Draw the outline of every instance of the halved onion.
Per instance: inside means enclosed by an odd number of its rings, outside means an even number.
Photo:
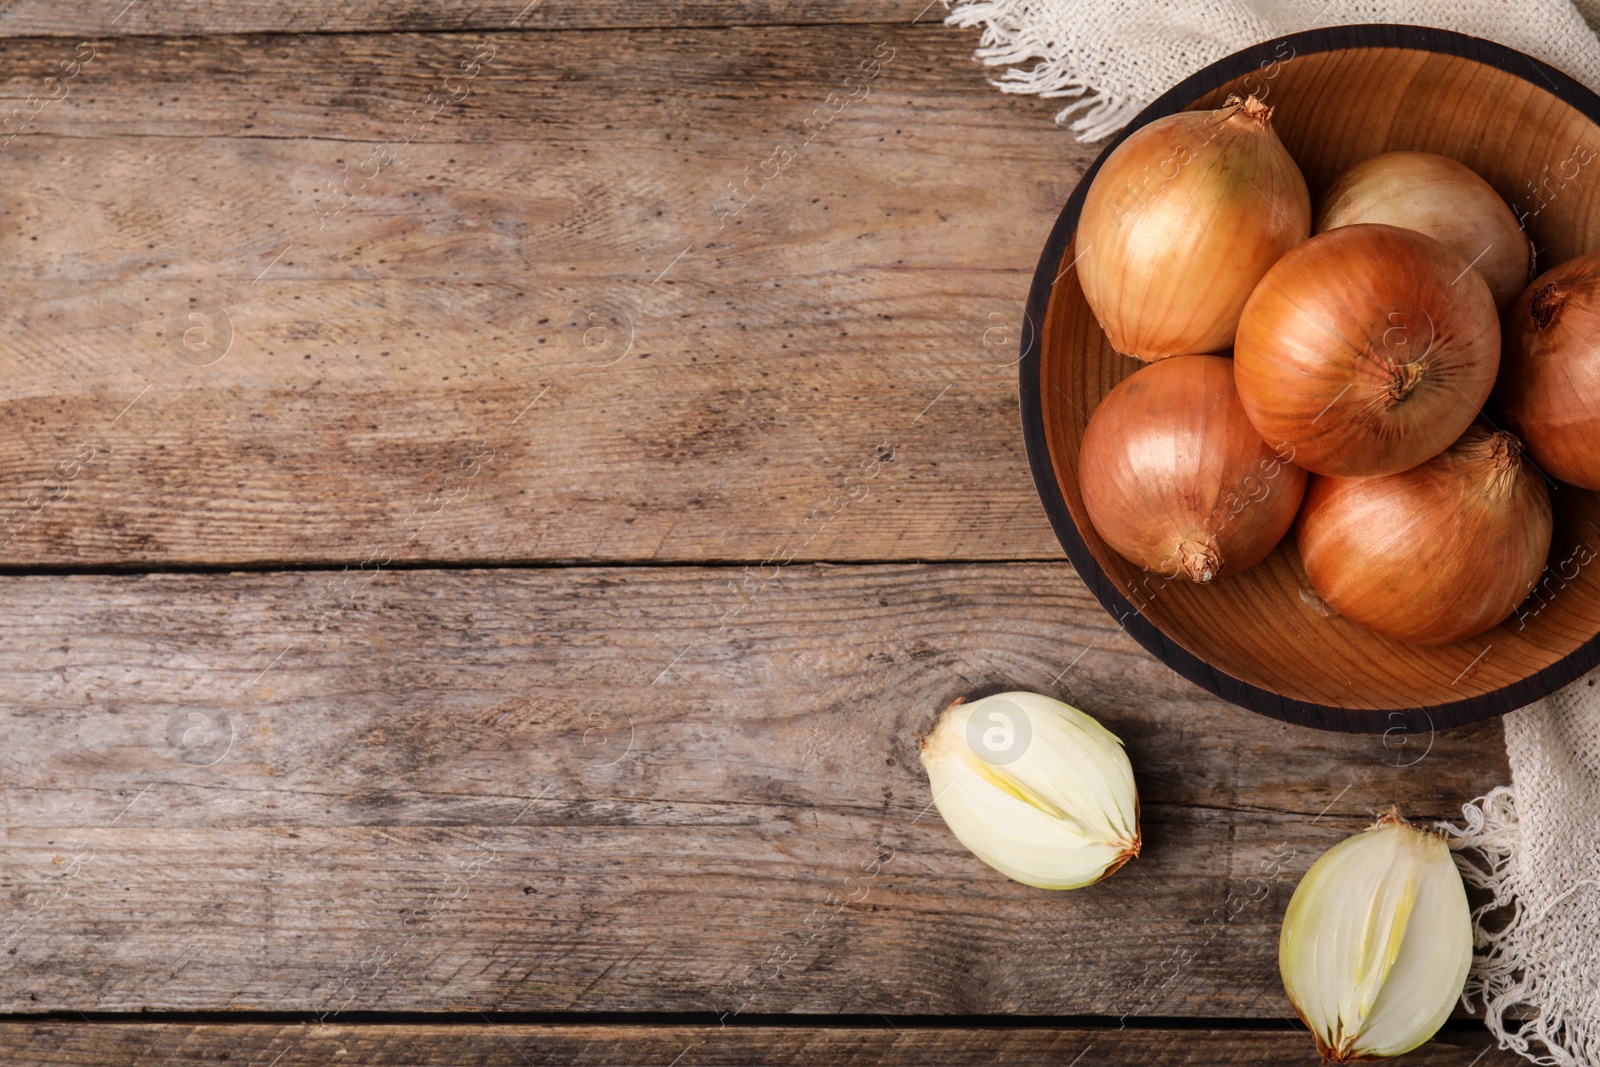
[[[1344,173],[1324,195],[1317,214],[1316,232],[1359,223],[1382,223],[1414,230],[1435,238],[1469,262],[1485,278],[1502,315],[1533,275],[1533,245],[1508,205],[1484,179],[1459,161],[1430,152],[1394,151],[1365,159]]]
[[[1304,179],[1269,123],[1272,110],[1252,97],[1242,101],[1234,96],[1222,109],[1181,113],[1160,118],[1134,132],[1106,158],[1086,194],[1075,238],[1077,270],[1085,298],[1115,349],[1147,361],[1183,354],[1219,352],[1231,346],[1241,310],[1253,287],[1275,261],[1310,232],[1310,201]]]
[[[1502,622],[1525,599],[1544,569],[1552,537],[1552,507],[1541,475],[1523,459],[1519,439],[1478,421],[1446,452],[1411,470],[1376,478],[1312,477],[1297,525],[1297,541],[1306,572],[1314,588],[1338,613],[1380,634],[1411,643],[1440,644],[1466,640]]]
[[[1254,431],[1237,399],[1230,360],[1216,356],[1184,354],[1143,367],[1115,387],[1100,403],[1089,420],[1079,459],[1078,481],[1093,528],[1119,555],[1166,578],[1184,577],[1200,583],[1253,566],[1270,553],[1292,525],[1304,491],[1306,473],[1274,452]]]
[[[1403,1055],[1430,1039],[1445,1022],[1460,997],[1472,962],[1473,922],[1463,881],[1443,836],[1409,825],[1392,810],[1372,827],[1335,845],[1314,863],[1294,891],[1280,930],[1279,963],[1286,993],[1309,1030],[1324,1064],[1346,1064]]]
[[[1586,489],[1600,490],[1600,253],[1590,253],[1566,262],[1539,277],[1516,303],[1506,321],[1499,395],[1510,425],[1523,438],[1533,461],[1549,475]]]
[[[1499,362],[1499,327],[1495,306],[1486,283],[1465,261],[1432,238],[1410,230],[1380,224],[1358,224],[1327,231],[1291,250],[1263,277],[1244,308],[1235,345],[1235,367],[1240,399],[1261,437],[1292,446],[1294,462],[1312,472],[1340,476],[1374,476],[1406,470],[1440,453],[1466,430],[1491,392]]]

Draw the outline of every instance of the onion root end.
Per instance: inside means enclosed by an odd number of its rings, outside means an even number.
[[[1193,540],[1184,540],[1178,547],[1180,566],[1185,575],[1195,582],[1203,584],[1212,580],[1220,572],[1222,565],[1220,555],[1214,547],[1205,543]]]

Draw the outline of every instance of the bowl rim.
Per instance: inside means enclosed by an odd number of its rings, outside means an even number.
[[[1523,707],[1575,681],[1600,663],[1600,633],[1555,663],[1516,682],[1484,694],[1425,707],[1388,709],[1351,709],[1292,698],[1239,679],[1205,662],[1158,629],[1124,597],[1093,556],[1071,515],[1057,480],[1045,433],[1040,372],[1042,331],[1059,265],[1073,235],[1087,190],[1108,155],[1135,131],[1155,119],[1173,114],[1226,82],[1283,59],[1280,51],[1287,42],[1296,57],[1338,50],[1393,48],[1457,56],[1492,66],[1552,94],[1600,126],[1600,96],[1547,63],[1505,45],[1444,29],[1380,23],[1317,28],[1272,38],[1224,57],[1182,80],[1146,107],[1103,149],[1078,182],[1048,236],[1030,287],[1021,334],[1019,384],[1024,443],[1032,476],[1050,522],[1071,563],[1097,600],[1142,647],[1191,682],[1243,708],[1284,721],[1326,730],[1359,733],[1416,733],[1481,721]]]

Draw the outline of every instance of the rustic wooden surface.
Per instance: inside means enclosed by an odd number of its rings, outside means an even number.
[[[12,1062],[456,1063],[1035,1062],[1134,1062],[1310,1062],[1309,1042],[1289,1029],[1274,959],[1278,922],[1295,880],[1317,853],[1391,803],[1435,819],[1507,777],[1497,724],[1417,738],[1324,735],[1224,706],[1148,658],[1088,597],[1047,527],[1022,459],[1015,391],[1015,323],[1047,224],[1094,152],[1050,124],[1051,103],[997,94],[968,57],[977,35],[942,27],[918,5],[553,3],[467,6],[300,3],[17,3],[0,10],[0,98],[17,108],[87,42],[79,74],[1,150],[0,239],[13,283],[0,350],[3,734],[0,756],[0,1057]],[[1147,852],[1106,885],[1048,895],[1001,879],[961,849],[930,810],[915,739],[952,695],[996,684],[1054,692],[1091,710],[1128,741],[1144,795]],[[753,203],[721,226],[712,204],[880,48],[894,57]],[[407,145],[394,130],[488,40],[494,57]],[[1505,1063],[1465,1021],[1408,1063]],[[651,1013],[642,1023],[508,1022],[478,1012]],[[1078,1018],[1121,1030],[978,1028],[963,1016]],[[342,207],[328,187],[389,143],[395,156]],[[130,1014],[226,1012],[237,1024]]]
[[[135,0],[106,5],[87,0],[11,0],[0,13],[0,36],[38,36],[207,35],[249,33],[416,32],[654,27],[676,25],[724,26],[769,24],[938,23],[943,17],[942,0],[647,0],[477,0],[471,3],[444,4],[413,0],[240,0],[224,5],[205,0]]]
[[[993,92],[969,57],[971,39],[940,24],[491,34],[494,59],[449,90],[468,94],[422,127],[367,186],[399,124],[477,52],[482,36],[394,35],[95,41],[78,78],[2,151],[13,180],[4,252],[29,286],[0,347],[9,386],[0,463],[11,475],[6,562],[14,565],[351,564],[393,547],[401,561],[760,560],[775,552],[825,560],[1057,558],[1023,459],[1015,397],[1017,320],[1044,231],[1092,152],[1052,127],[1047,106]],[[54,39],[0,42],[0,98],[26,96],[77,46]],[[711,210],[730,182],[759,173],[781,139],[802,141],[798,155],[757,200],[725,223]],[[881,447],[892,454],[862,522],[811,524]],[[866,61],[880,74],[809,144],[790,132]],[[465,496],[431,515],[444,479],[477,454],[489,456]],[[65,500],[33,508],[82,447]],[[189,311],[213,314],[213,348],[184,350],[208,336]],[[413,539],[416,512],[432,518]]]
[[[113,1061],[178,1067],[236,1061],[290,1067],[318,1064],[381,1063],[404,1067],[541,1067],[579,1063],[592,1067],[652,1064],[698,1067],[787,1064],[983,1067],[993,1064],[1065,1065],[1069,1063],[1146,1066],[1152,1063],[1204,1067],[1227,1063],[1300,1067],[1316,1061],[1306,1034],[1281,1031],[948,1028],[907,1030],[878,1019],[877,1025],[830,1028],[741,1028],[634,1026],[536,1026],[488,1022],[480,1026],[155,1025],[15,1024],[0,1026],[0,1054],[23,1056],[40,1067],[96,1067]],[[1492,1048],[1488,1034],[1481,1032],[1450,1032],[1402,1061],[1410,1067],[1510,1067],[1524,1061]]]
[[[11,578],[0,611],[11,623],[0,664],[16,695],[7,715],[7,871],[17,935],[0,959],[4,1010],[258,1009],[820,1012],[860,1011],[863,996],[888,1015],[999,1014],[1281,1017],[1289,1013],[1276,976],[1276,929],[1290,889],[1314,856],[1397,799],[1416,817],[1443,817],[1503,774],[1496,727],[1411,739],[1314,733],[1220,706],[1145,655],[1092,604],[1068,564],[793,566],[733,601],[727,568],[399,571],[357,591],[330,617],[326,573]],[[1143,794],[1146,855],[1116,879],[1074,894],[1046,894],[996,877],[958,845],[932,811],[915,741],[954,694],[997,684],[1059,692],[1095,712],[1127,742]]]

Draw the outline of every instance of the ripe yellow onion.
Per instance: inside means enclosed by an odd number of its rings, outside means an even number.
[[[1220,352],[1230,347],[1246,298],[1270,266],[1310,232],[1310,200],[1303,176],[1269,124],[1272,110],[1252,97],[1242,101],[1235,97],[1219,110],[1187,112],[1158,119],[1134,132],[1107,157],[1086,195],[1075,238],[1077,270],[1085,298],[1115,349],[1149,362],[1180,354]]]
[[[1485,180],[1463,164],[1439,154],[1413,151],[1395,151],[1368,158],[1344,173],[1324,195],[1317,215],[1316,232],[1358,223],[1382,223],[1414,230],[1435,238],[1469,262],[1487,282],[1502,315],[1533,276],[1533,245],[1508,205]]]
[[[1315,473],[1343,476],[1374,476],[1406,470],[1442,452],[1467,429],[1492,391],[1499,362],[1499,323],[1486,281],[1438,241],[1413,231],[1380,224],[1358,224],[1327,231],[1296,247],[1275,264],[1252,293],[1241,318],[1234,355],[1238,394],[1261,437],[1293,446],[1295,463]]]
[[[1103,399],[1088,421],[1077,470],[1080,490],[1093,527],[1118,554],[1167,578],[1184,577],[1200,583],[1253,566],[1270,553],[1292,525],[1305,488],[1306,473],[1271,448],[1254,431],[1237,399],[1230,360],[1217,356],[1185,354],[1142,367],[1118,385]]]
[[[1511,427],[1523,437],[1532,460],[1549,475],[1583,488],[1600,491],[1600,253],[1591,253],[1569,261],[1540,276],[1515,304],[1506,321],[1500,398]]]
[[[1506,619],[1534,586],[1546,563],[1552,535],[1552,509],[1542,476],[1523,459],[1521,443],[1512,434],[1493,430],[1480,419],[1446,452],[1411,470],[1378,478],[1311,478],[1297,527],[1297,541],[1306,572],[1315,590],[1339,613],[1380,634],[1415,644],[1444,644],[1472,638]]]

